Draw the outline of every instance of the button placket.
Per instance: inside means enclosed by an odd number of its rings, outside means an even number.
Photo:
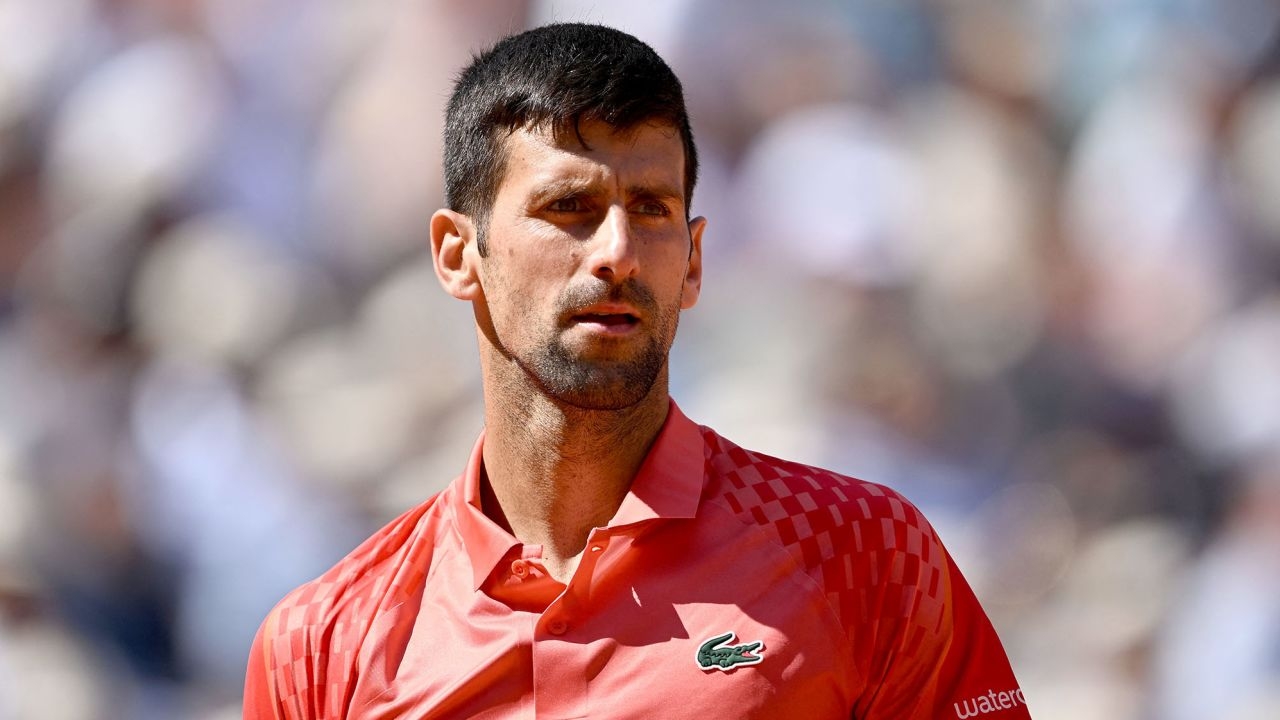
[[[534,696],[537,717],[584,717],[588,712],[587,674],[583,666],[582,645],[571,638],[579,612],[575,602],[567,596],[563,596],[548,607],[536,628],[533,646]]]

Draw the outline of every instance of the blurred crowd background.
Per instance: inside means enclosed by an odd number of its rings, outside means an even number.
[[[962,565],[1000,630],[1038,720],[1273,720],[1280,716],[1280,6],[1272,0],[660,0],[621,3],[487,0],[0,0],[0,720],[236,719],[247,646],[266,610],[289,589],[323,570],[386,520],[429,496],[460,471],[483,418],[470,312],[438,289],[427,252],[427,218],[440,204],[441,112],[456,70],[502,35],[556,19],[604,21],[634,32],[668,58],[685,84],[705,169],[693,207],[708,218],[704,300],[684,317],[673,361],[673,394],[688,414],[744,445],[894,486],[921,505]]]

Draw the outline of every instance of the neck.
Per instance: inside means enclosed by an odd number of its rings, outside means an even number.
[[[486,435],[483,452],[485,474],[482,499],[485,513],[524,543],[542,545],[544,562],[552,576],[565,583],[571,576],[592,529],[606,525],[615,514],[668,414],[667,372],[665,367],[649,393],[637,404],[620,410],[583,410],[548,397],[518,367],[486,373],[485,392]]]

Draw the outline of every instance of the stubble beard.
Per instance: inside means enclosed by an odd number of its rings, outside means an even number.
[[[570,286],[558,299],[557,307],[565,312],[601,301],[630,303],[643,313],[649,331],[643,341],[643,346],[625,358],[591,358],[573,350],[566,342],[562,328],[557,328],[540,341],[527,359],[516,357],[516,361],[541,387],[548,396],[562,403],[583,410],[611,411],[622,410],[636,405],[651,393],[658,378],[666,366],[669,352],[678,324],[679,310],[671,308],[659,308],[650,291],[638,283],[630,282],[615,286],[589,288]]]

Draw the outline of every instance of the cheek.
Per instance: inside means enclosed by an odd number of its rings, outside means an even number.
[[[526,334],[532,325],[532,320],[553,312],[558,289],[562,284],[543,258],[525,256],[516,252],[506,251],[497,256],[491,256],[484,280],[487,300],[496,323],[510,325],[512,331]]]
[[[662,256],[661,261],[662,271],[659,275],[661,279],[655,280],[655,284],[660,285],[661,289],[678,295],[681,291],[688,275],[689,263],[689,256],[687,247],[677,247]]]

